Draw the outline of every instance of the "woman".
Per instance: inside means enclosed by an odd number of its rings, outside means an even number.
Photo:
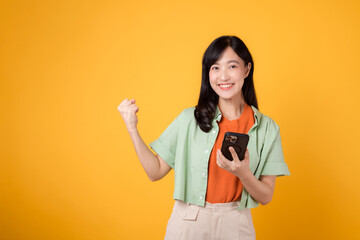
[[[202,62],[202,82],[199,100],[197,106],[185,109],[150,146],[158,154],[154,155],[141,138],[137,130],[137,119],[136,114],[138,110],[134,99],[126,99],[117,107],[124,120],[138,156],[150,180],[155,181],[161,179],[173,168],[175,172],[175,187],[173,196],[175,202],[172,214],[168,222],[165,239],[255,239],[255,232],[250,209],[271,202],[274,190],[276,176],[290,175],[287,165],[284,161],[278,125],[269,117],[259,112],[253,81],[254,64],[250,53],[242,40],[235,36],[221,36],[214,40],[205,51]],[[225,132],[235,132],[249,134],[249,140],[244,159],[240,161],[234,149],[229,147],[233,160],[226,159],[220,150]]]

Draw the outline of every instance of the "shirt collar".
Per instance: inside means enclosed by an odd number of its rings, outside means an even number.
[[[257,126],[261,119],[262,115],[259,111],[255,106],[251,105],[251,109],[252,108],[254,112],[254,116],[255,120],[254,126]]]
[[[258,121],[259,123],[262,115],[259,111],[255,106],[251,105],[252,110],[253,109],[255,121],[255,126],[258,125]],[[219,122],[221,120],[222,116],[221,112],[218,105],[217,106],[214,119],[213,121],[217,121]]]
[[[219,108],[217,104],[215,115],[214,120],[215,122],[215,120],[219,122],[221,120],[222,116],[220,109]]]

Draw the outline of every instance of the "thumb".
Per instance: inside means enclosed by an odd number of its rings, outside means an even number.
[[[234,162],[235,161],[240,161],[238,156],[234,148],[233,147],[229,147],[229,150],[232,156]]]

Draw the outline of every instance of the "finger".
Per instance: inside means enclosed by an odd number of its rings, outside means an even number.
[[[219,156],[223,158],[224,159],[226,159],[226,157],[225,157],[220,149],[218,149],[218,152]]]
[[[218,149],[218,154],[217,158],[222,167],[223,168],[227,166],[229,161],[230,160],[226,159],[225,155],[224,157],[220,149]]]
[[[219,167],[220,166],[221,168],[221,163],[219,153],[219,148],[217,151],[216,157],[216,161]]]
[[[134,104],[128,107],[129,111],[130,112],[137,113],[139,109],[137,105]]]
[[[219,158],[222,160],[227,158],[222,154],[222,153],[220,149],[218,149],[217,152],[218,159]]]
[[[230,160],[224,156],[220,149],[219,150],[219,156],[221,160],[221,161],[225,167],[226,167],[230,166],[231,162],[231,160]]]
[[[117,106],[117,110],[118,108],[120,110],[122,106],[126,103],[127,99],[125,99]]]
[[[236,152],[233,147],[229,147],[229,150],[231,154],[234,161],[240,161]]]
[[[135,102],[135,99],[125,99],[124,101],[124,105],[127,106],[134,104],[135,104],[136,100]]]
[[[249,159],[249,153],[248,148],[246,148],[245,155],[244,154],[244,159]]]
[[[224,169],[225,167],[222,161],[218,156],[216,161],[218,166]]]
[[[132,103],[131,102],[130,100],[126,98],[127,99],[125,99],[120,103],[119,107],[122,106],[128,106]]]
[[[216,161],[217,165],[220,167],[222,167],[221,162],[220,162],[218,157],[217,156]]]
[[[136,107],[135,108],[135,112],[134,110],[135,114],[138,113],[139,109],[139,107],[135,105]]]

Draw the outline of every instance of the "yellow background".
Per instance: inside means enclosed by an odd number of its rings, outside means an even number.
[[[275,120],[280,126],[285,158],[292,176],[278,178],[272,203],[252,210],[253,217],[258,239],[359,239],[360,196],[359,191],[359,108],[360,4],[357,0],[335,1],[157,1],[8,1],[0,2],[0,100],[1,104],[0,181],[0,239],[103,239],[162,239],[173,207],[173,171],[160,181],[152,182],[148,179],[137,157],[117,107],[124,98],[135,98],[139,107],[139,130],[146,144],[155,140],[184,108],[196,105],[200,87],[202,54],[213,39],[224,34],[237,35],[245,42],[254,58],[254,79],[261,111]]]

